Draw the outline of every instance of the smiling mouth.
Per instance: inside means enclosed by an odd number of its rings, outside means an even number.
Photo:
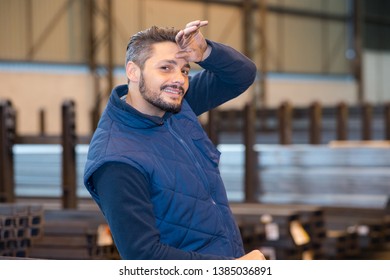
[[[170,94],[180,95],[180,96],[184,95],[184,88],[177,86],[173,85],[173,86],[171,85],[169,86],[164,86],[160,89],[163,91]]]

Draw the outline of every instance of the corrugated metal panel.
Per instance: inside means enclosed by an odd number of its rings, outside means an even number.
[[[80,29],[82,29],[84,25],[80,18],[82,13],[77,13],[77,7],[82,1],[66,0],[59,0],[55,1],[47,0],[36,0],[32,2],[33,24],[33,47],[34,47],[32,55],[33,60],[40,61],[76,62],[82,62],[82,52],[80,44],[75,44],[78,40],[74,40]]]
[[[83,5],[84,1],[64,0],[51,1],[51,0],[6,0],[0,2],[0,59],[7,60],[25,60],[55,62],[61,62],[80,63],[84,61],[85,53],[84,51],[82,35],[85,34],[83,19]]]
[[[282,0],[284,1],[278,0],[267,0],[267,3],[271,5],[275,5],[287,8],[299,9],[316,12],[324,12],[340,14],[345,14],[347,11],[347,7],[346,3],[350,0]]]
[[[88,48],[87,0],[1,0],[0,5],[0,60],[31,60],[40,62],[87,63]],[[270,6],[284,8],[278,11],[272,10],[268,13],[267,36],[269,71],[319,73],[349,73],[349,66],[344,54],[346,47],[345,37],[347,32],[343,21],[322,20],[313,16],[301,16],[282,12],[287,9],[344,16],[346,12],[346,0],[267,0]],[[112,0],[114,64],[120,66],[124,64],[125,47],[130,36],[139,30],[153,25],[183,27],[188,21],[207,18],[210,22],[209,26],[203,29],[208,38],[230,45],[242,51],[243,22],[241,8],[237,5],[211,4],[200,1],[154,0]],[[95,14],[95,20],[98,36],[102,36],[106,30],[104,16]],[[101,43],[97,51],[96,59],[98,64],[106,64],[106,44]],[[105,10],[105,0],[95,0],[101,12]],[[254,33],[253,40],[259,40],[259,36]],[[261,42],[254,41],[254,46],[260,46]]]
[[[4,0],[0,2],[0,59],[15,59],[13,60],[25,59],[25,56],[27,48],[27,41],[28,37],[26,36],[27,30],[26,1],[22,0]]]

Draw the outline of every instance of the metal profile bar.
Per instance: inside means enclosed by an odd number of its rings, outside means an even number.
[[[62,105],[62,144],[63,148],[62,155],[62,205],[64,209],[73,208],[77,208],[77,196],[76,191],[77,187],[76,164],[76,156],[75,147],[76,143],[75,120],[75,105],[73,100],[66,100]]]
[[[278,110],[279,134],[279,141],[281,145],[287,145],[291,144],[292,140],[292,108],[291,104],[287,101],[285,101],[279,106]]]
[[[310,144],[316,145],[317,144],[321,144],[321,136],[322,122],[321,124],[322,118],[322,108],[320,103],[319,102],[315,102],[311,104],[309,108],[310,118],[309,130],[310,138],[309,140]]]
[[[362,128],[361,129],[362,136],[362,140],[371,140],[372,136],[372,119],[373,115],[372,108],[371,104],[370,104],[366,102],[362,104],[361,109],[362,110],[361,115]]]
[[[244,109],[244,133],[245,155],[245,171],[244,178],[245,182],[244,186],[245,202],[257,202],[258,187],[257,172],[257,155],[253,148],[255,143],[255,130],[254,126],[255,118],[255,108],[252,104],[247,104]]]
[[[384,106],[384,139],[386,140],[390,140],[390,104],[388,101]]]
[[[12,107],[12,103],[8,100],[4,101],[0,101],[0,202],[13,202],[15,199],[14,187],[15,185],[14,178],[13,145],[15,141],[16,136],[15,121],[15,112]]]
[[[345,102],[342,102],[337,105],[336,109],[337,119],[336,117],[337,136],[337,140],[347,140],[348,138],[348,107]]]
[[[94,80],[94,85],[95,99],[93,108],[91,113],[92,125],[92,131],[96,128],[100,114],[100,106],[104,96],[109,95],[113,86],[113,71],[114,67],[113,50],[113,28],[112,5],[112,1],[108,0],[104,1],[104,8],[98,6],[96,0],[90,0],[87,2],[88,6],[88,12],[89,42],[90,46],[89,53],[89,57],[88,61],[90,70]],[[98,48],[103,46],[105,43],[107,47],[105,51],[106,57],[105,64],[100,66],[105,70],[104,75],[99,72],[97,61],[97,52]],[[106,28],[102,34],[97,34],[96,23],[96,19],[99,15],[104,20],[105,28]],[[107,83],[101,83],[101,78],[106,79]],[[102,84],[107,85],[108,91],[106,88],[102,89]]]

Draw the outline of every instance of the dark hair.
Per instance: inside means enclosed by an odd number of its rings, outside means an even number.
[[[175,37],[178,31],[173,28],[162,28],[153,26],[145,30],[140,31],[131,37],[127,46],[125,67],[129,61],[132,61],[138,65],[142,70],[147,59],[151,57],[153,49],[152,46],[156,43],[169,41],[175,43]]]

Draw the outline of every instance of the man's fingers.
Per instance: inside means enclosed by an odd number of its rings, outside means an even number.
[[[201,21],[199,25],[199,28],[205,26],[209,25],[208,24],[208,22],[206,19],[205,21]]]
[[[184,39],[188,38],[197,31],[197,27],[189,27],[191,28],[186,28],[182,30],[180,30],[177,34],[175,38],[178,43],[183,41]]]
[[[200,20],[196,20],[191,22],[190,22],[186,24],[185,28],[191,27],[192,26],[196,26],[200,24]]]
[[[191,26],[193,27],[188,27],[183,30],[184,35],[186,36],[192,33],[193,33],[198,30],[198,27],[196,26]]]
[[[208,21],[207,20],[203,21],[199,20],[195,20],[195,21],[190,22],[186,24],[185,28],[193,26],[201,27],[207,25],[208,23]]]
[[[176,42],[183,48],[184,47],[189,43],[185,41],[187,40],[193,36],[198,32],[197,29],[197,27],[192,27],[181,30],[177,33],[177,34],[175,38]]]
[[[196,20],[189,23],[188,23],[184,29],[180,30],[176,36],[176,41],[178,42],[184,38],[186,38],[192,35],[192,33],[194,33],[201,27],[208,25],[208,21],[207,20],[205,21]]]
[[[200,61],[203,56],[205,45],[207,49],[207,45],[205,42],[202,34],[201,34],[199,29],[204,26],[208,25],[208,21],[195,20],[191,22],[186,25],[186,27],[178,32],[175,38],[176,42],[182,51],[176,54],[176,58],[183,58],[190,61]]]
[[[196,20],[198,21],[189,22],[183,30],[184,34],[186,35],[197,30],[198,29],[204,26],[208,25],[208,21],[204,21]]]
[[[177,34],[175,38],[176,42],[178,43],[183,39],[184,35],[184,31],[182,30],[180,30]]]

